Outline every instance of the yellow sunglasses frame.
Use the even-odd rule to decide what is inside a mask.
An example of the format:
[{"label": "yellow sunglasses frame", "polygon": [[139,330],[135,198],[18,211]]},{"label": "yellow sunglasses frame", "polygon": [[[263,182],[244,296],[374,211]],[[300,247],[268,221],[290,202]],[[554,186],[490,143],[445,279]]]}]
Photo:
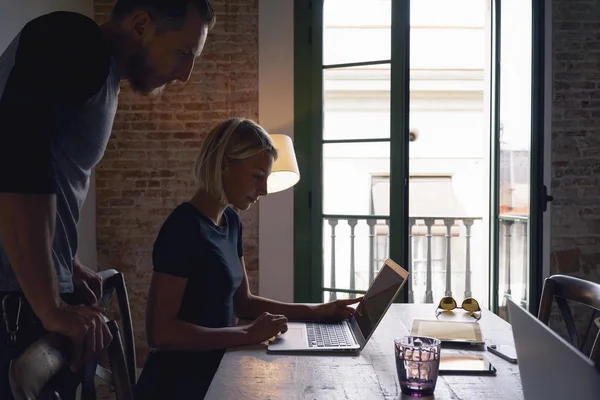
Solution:
[{"label": "yellow sunglasses frame", "polygon": [[[466,311],[478,321],[481,317],[481,308],[477,300],[471,297],[468,297],[464,299],[460,307],[452,296],[444,296],[440,301],[436,310],[436,319],[444,311],[451,311],[457,309],[462,309]],[[478,316],[474,315],[476,313],[480,314]],[[442,311],[438,311],[441,309]]]}]

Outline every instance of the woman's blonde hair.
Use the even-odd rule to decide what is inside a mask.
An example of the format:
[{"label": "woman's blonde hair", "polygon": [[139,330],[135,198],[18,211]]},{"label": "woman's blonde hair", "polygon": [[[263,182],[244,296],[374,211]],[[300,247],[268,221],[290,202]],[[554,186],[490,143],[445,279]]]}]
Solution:
[{"label": "woman's blonde hair", "polygon": [[228,202],[223,186],[222,177],[223,164],[226,159],[233,162],[251,157],[263,151],[271,155],[275,161],[277,157],[277,151],[268,133],[259,125],[250,119],[240,118],[232,118],[218,124],[211,128],[201,146],[194,165],[194,173],[197,184],[211,195],[225,204]]}]

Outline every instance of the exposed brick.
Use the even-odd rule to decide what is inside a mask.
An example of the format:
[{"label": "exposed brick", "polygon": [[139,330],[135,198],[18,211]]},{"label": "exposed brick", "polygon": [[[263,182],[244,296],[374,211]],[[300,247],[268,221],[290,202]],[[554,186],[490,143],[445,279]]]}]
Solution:
[{"label": "exposed brick", "polygon": [[[600,75],[600,1],[554,0],[552,4],[553,27],[552,32],[553,69],[552,111],[552,193],[555,199],[552,205],[552,242],[551,273],[562,273],[600,282],[600,254],[598,250],[600,243]],[[578,330],[585,332],[590,316],[577,306],[573,310]],[[561,334],[565,335],[565,327],[559,312],[554,311],[550,325]]]},{"label": "exposed brick", "polygon": [[[209,35],[204,52],[196,64],[190,80],[186,85],[176,84],[166,89],[163,94],[155,98],[136,95],[124,84],[121,89],[119,108],[105,156],[97,168],[96,180],[98,263],[100,269],[115,268],[125,273],[131,306],[139,366],[145,361],[147,348],[144,327],[147,292],[152,269],[151,260],[152,246],[161,224],[173,208],[193,195],[195,189],[192,173],[193,163],[203,137],[212,125],[224,119],[237,115],[258,120],[258,0],[215,0],[217,24]],[[258,288],[258,205],[242,213],[245,237],[245,258],[248,265],[251,290],[256,292]],[[114,0],[95,0],[95,19],[100,23],[108,19]]]}]

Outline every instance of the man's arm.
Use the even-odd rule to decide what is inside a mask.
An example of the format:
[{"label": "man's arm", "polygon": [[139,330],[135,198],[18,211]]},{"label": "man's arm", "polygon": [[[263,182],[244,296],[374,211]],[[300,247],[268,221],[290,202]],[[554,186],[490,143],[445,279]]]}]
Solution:
[{"label": "man's arm", "polygon": [[56,196],[52,194],[34,194],[0,193],[0,238],[17,279],[25,295],[37,316],[40,318],[46,329],[52,330],[50,326],[61,303],[57,278],[51,255],[54,232],[56,209]]},{"label": "man's arm", "polygon": [[54,194],[34,194],[0,193],[0,237],[12,268],[25,296],[46,330],[62,334],[72,339],[73,347],[71,366],[74,371],[86,362],[97,357],[97,354],[105,349],[113,338],[103,319],[100,308],[94,307],[74,307],[64,304],[60,297],[57,276],[51,255],[56,215],[56,198]]},{"label": "man's arm", "polygon": [[73,261],[73,283],[76,291],[87,304],[97,304],[102,299],[103,287],[103,282],[102,277],[98,273],[83,265],[76,255]]}]

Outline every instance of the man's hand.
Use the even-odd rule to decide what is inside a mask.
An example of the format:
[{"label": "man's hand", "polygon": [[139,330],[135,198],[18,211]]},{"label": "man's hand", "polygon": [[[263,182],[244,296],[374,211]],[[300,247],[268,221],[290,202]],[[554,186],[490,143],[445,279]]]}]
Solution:
[{"label": "man's hand", "polygon": [[349,305],[361,302],[362,297],[358,298],[352,299],[343,299],[321,304],[314,307],[315,316],[318,320],[335,322],[348,319],[355,313],[355,309]]},{"label": "man's hand", "polygon": [[112,336],[106,323],[106,319],[102,313],[104,310],[97,306],[73,306],[64,304],[56,310],[50,319],[43,321],[44,327],[47,331],[58,333],[68,337],[72,343],[70,366],[72,371],[76,371],[89,361],[99,358],[100,354],[105,351],[112,340]]},{"label": "man's hand", "polygon": [[73,278],[73,283],[76,290],[81,294],[88,304],[96,305],[102,296],[102,277],[82,264],[76,257],[74,261]]}]

